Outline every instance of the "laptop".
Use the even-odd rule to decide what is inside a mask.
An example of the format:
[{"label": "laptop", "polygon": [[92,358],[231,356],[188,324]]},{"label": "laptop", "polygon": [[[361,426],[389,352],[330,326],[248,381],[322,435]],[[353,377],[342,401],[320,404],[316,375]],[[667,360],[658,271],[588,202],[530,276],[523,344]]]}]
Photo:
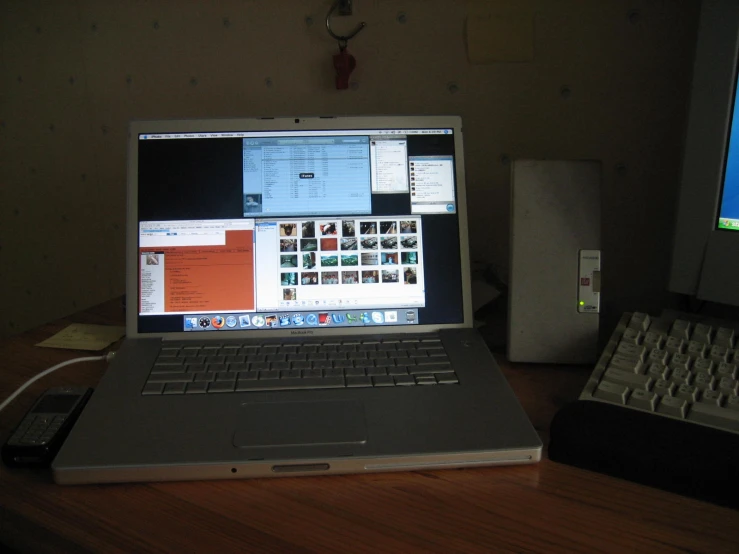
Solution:
[{"label": "laptop", "polygon": [[133,122],[130,127],[128,162],[127,265],[127,337],[52,465],[54,480],[61,484],[217,479],[372,472],[534,463],[540,460],[542,443],[479,334],[473,329],[461,118],[454,116],[316,117]]}]

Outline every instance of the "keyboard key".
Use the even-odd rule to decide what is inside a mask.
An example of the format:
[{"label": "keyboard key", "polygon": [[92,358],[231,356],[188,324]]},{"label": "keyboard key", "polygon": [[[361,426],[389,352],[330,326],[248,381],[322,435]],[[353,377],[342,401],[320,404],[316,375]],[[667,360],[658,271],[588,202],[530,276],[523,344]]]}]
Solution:
[{"label": "keyboard key", "polygon": [[436,385],[437,383],[436,378],[432,375],[417,375],[416,377],[416,381],[418,385]]},{"label": "keyboard key", "polygon": [[717,363],[726,362],[728,361],[728,351],[727,347],[718,345],[714,345],[711,349],[709,355],[710,359]]},{"label": "keyboard key", "polygon": [[458,378],[456,374],[450,373],[452,374],[436,374],[436,379],[439,384],[459,384]]},{"label": "keyboard key", "polygon": [[691,336],[692,341],[700,342],[706,345],[710,345],[713,341],[714,331],[712,326],[704,323],[698,323],[695,327],[693,332]]},{"label": "keyboard key", "polygon": [[377,376],[372,378],[373,385],[376,387],[391,386],[395,386],[395,382],[392,376]]},{"label": "keyboard key", "polygon": [[670,331],[669,336],[681,339],[687,341],[690,337],[693,325],[688,321],[678,319],[674,321]]},{"label": "keyboard key", "polygon": [[280,371],[272,370],[268,370],[264,371],[259,371],[259,380],[268,380],[279,379],[280,377]]},{"label": "keyboard key", "polygon": [[147,383],[142,391],[142,395],[158,395],[162,394],[164,387],[164,383]]},{"label": "keyboard key", "polygon": [[366,376],[362,377],[352,377],[346,376],[346,388],[371,387],[372,385],[371,378]]},{"label": "keyboard key", "polygon": [[653,331],[648,331],[644,338],[643,343],[650,351],[654,349],[661,349],[665,343],[664,337],[660,334]]},{"label": "keyboard key", "polygon": [[633,391],[628,400],[627,405],[650,411],[654,411],[659,397],[655,394],[646,390],[638,389]]},{"label": "keyboard key", "polygon": [[194,382],[192,383],[188,383],[186,387],[186,394],[203,394],[207,392],[208,383],[204,382]]},{"label": "keyboard key", "polygon": [[695,377],[694,384],[698,389],[702,391],[707,390],[711,390],[714,388],[715,378],[707,373],[697,373]]},{"label": "keyboard key", "polygon": [[694,360],[700,358],[704,358],[706,354],[708,348],[707,344],[703,343],[693,340],[688,343],[687,354],[690,358]]},{"label": "keyboard key", "polygon": [[696,386],[683,383],[678,388],[674,395],[678,398],[681,398],[691,403],[695,402],[699,394],[699,390]]},{"label": "keyboard key", "polygon": [[735,431],[739,431],[739,411],[720,407],[710,404],[697,403],[693,405],[687,418],[688,420],[717,426],[723,428],[727,428]]},{"label": "keyboard key", "polygon": [[344,388],[345,384],[343,378],[302,378],[298,379],[285,379],[262,381],[238,381],[236,387],[236,392],[253,391],[284,390],[327,389]]},{"label": "keyboard key", "polygon": [[641,331],[631,328],[627,328],[624,332],[621,341],[632,344],[639,345],[641,344],[644,337]]},{"label": "keyboard key", "polygon": [[640,331],[645,331],[649,328],[651,320],[649,315],[645,313],[638,312],[634,312],[629,320],[628,327]]},{"label": "keyboard key", "polygon": [[730,328],[720,327],[718,330],[713,344],[715,345],[722,346],[728,348],[733,348],[735,344],[735,334],[734,330]]},{"label": "keyboard key", "polygon": [[733,379],[737,378],[737,365],[732,363],[720,362],[716,371],[716,376],[720,378],[727,377],[733,378]]},{"label": "keyboard key", "polygon": [[699,403],[713,405],[717,406],[721,406],[724,398],[720,391],[710,390],[705,390],[699,399]]},{"label": "keyboard key", "polygon": [[190,373],[183,373],[173,373],[155,374],[151,374],[148,379],[148,383],[167,383],[180,382],[184,383],[193,381],[194,374]]},{"label": "keyboard key", "polygon": [[629,388],[623,385],[611,383],[606,381],[601,381],[595,390],[594,397],[620,404],[625,404],[627,398],[629,393]]},{"label": "keyboard key", "polygon": [[670,360],[669,367],[674,370],[678,369],[689,370],[692,362],[692,360],[688,354],[674,354]]},{"label": "keyboard key", "polygon": [[710,359],[696,359],[693,365],[693,372],[700,372],[708,374],[713,374],[715,365],[717,365]]},{"label": "keyboard key", "polygon": [[637,359],[641,361],[645,361],[647,352],[647,349],[643,346],[635,344],[621,341],[616,350],[616,354],[632,359]]},{"label": "keyboard key", "polygon": [[417,384],[414,377],[410,375],[402,375],[400,376],[395,376],[394,378],[397,386],[413,386]]},{"label": "keyboard key", "polygon": [[233,392],[235,386],[236,380],[231,381],[217,382],[212,382],[208,384],[208,393],[218,393]]},{"label": "keyboard key", "polygon": [[607,367],[617,370],[623,370],[632,373],[644,373],[644,363],[639,359],[627,357],[622,355],[616,354],[610,360]]},{"label": "keyboard key", "polygon": [[673,392],[675,388],[675,384],[664,379],[659,379],[661,380],[656,381],[652,390],[661,397],[664,396],[670,396]]},{"label": "keyboard key", "polygon": [[673,353],[682,353],[685,348],[685,341],[681,338],[671,336],[667,341],[665,348],[668,352]]},{"label": "keyboard key", "polygon": [[667,396],[663,396],[657,408],[657,412],[682,418],[684,418],[687,412],[688,405],[687,401],[681,398]]},{"label": "keyboard key", "polygon": [[169,383],[165,384],[163,394],[165,395],[180,394],[184,394],[186,386],[186,383],[182,382],[183,383]]},{"label": "keyboard key", "polygon": [[658,349],[654,349],[649,353],[648,357],[648,361],[654,363],[658,363],[666,365],[668,360],[669,360],[670,354],[667,350]]},{"label": "keyboard key", "polygon": [[646,375],[640,375],[627,371],[612,368],[605,371],[603,378],[603,380],[614,384],[624,385],[630,388],[637,388],[647,390],[651,387],[653,381],[651,377]]}]

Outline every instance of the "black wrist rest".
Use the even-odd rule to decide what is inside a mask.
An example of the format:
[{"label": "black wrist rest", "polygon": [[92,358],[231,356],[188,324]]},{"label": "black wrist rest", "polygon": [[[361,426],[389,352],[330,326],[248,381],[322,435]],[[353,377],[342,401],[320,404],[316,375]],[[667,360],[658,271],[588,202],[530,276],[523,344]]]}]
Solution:
[{"label": "black wrist rest", "polygon": [[739,435],[724,431],[615,405],[595,401],[579,400],[561,408],[552,421],[548,455],[551,460],[733,508],[739,510]]}]

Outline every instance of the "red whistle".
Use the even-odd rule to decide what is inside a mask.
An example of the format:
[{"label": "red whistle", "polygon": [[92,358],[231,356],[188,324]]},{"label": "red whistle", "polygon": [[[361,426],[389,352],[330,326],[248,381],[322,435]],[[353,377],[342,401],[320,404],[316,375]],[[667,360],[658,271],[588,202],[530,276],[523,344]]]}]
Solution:
[{"label": "red whistle", "polygon": [[350,55],[346,49],[342,49],[340,53],[333,56],[333,62],[336,72],[336,88],[340,90],[349,88],[349,79],[351,72],[356,68],[356,61],[354,56]]}]

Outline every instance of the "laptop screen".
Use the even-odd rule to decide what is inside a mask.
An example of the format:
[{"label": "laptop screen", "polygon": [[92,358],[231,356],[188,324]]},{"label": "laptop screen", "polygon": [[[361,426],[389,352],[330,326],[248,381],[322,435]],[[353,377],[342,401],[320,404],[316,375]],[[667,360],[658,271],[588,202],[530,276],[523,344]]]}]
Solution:
[{"label": "laptop screen", "polygon": [[167,133],[138,134],[138,332],[143,333],[184,332],[194,333],[278,329],[338,328],[460,324],[463,320],[462,280],[454,132],[452,128],[377,129],[357,130],[317,130]]}]

